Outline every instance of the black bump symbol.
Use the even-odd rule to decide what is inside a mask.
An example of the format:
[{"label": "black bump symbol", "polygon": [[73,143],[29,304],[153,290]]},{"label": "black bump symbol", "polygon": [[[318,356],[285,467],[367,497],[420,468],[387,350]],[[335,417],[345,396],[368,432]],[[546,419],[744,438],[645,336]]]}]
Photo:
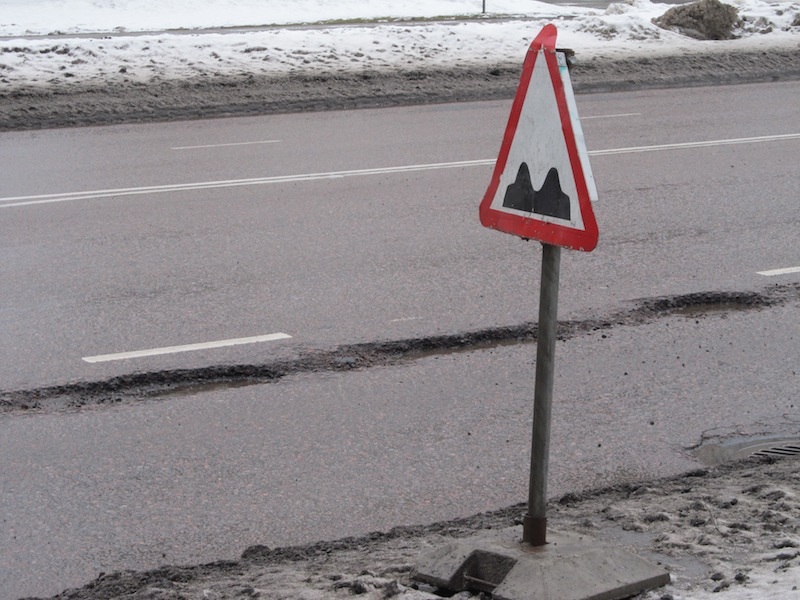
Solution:
[{"label": "black bump symbol", "polygon": [[569,196],[562,191],[557,169],[553,167],[549,170],[540,190],[535,190],[532,184],[528,166],[524,161],[519,168],[515,182],[508,186],[504,197],[503,206],[507,208],[553,217],[570,221],[571,209]]}]

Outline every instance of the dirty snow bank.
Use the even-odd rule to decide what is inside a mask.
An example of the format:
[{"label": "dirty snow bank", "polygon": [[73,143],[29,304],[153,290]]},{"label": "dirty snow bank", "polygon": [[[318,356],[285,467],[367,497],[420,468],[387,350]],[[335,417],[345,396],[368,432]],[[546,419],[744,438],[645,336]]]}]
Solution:
[{"label": "dirty snow bank", "polygon": [[[550,530],[571,531],[613,543],[663,565],[673,577],[670,585],[638,596],[642,600],[795,600],[800,592],[800,470],[796,459],[789,458],[780,460],[752,460],[694,472],[675,478],[620,486],[592,493],[569,494],[550,504],[548,514]],[[81,589],[66,591],[54,598],[61,600],[95,600],[115,598],[168,600],[250,598],[265,600],[343,598],[358,596],[366,600],[440,600],[434,589],[413,582],[412,569],[419,556],[452,540],[473,535],[482,530],[513,526],[525,510],[523,504],[500,511],[430,526],[398,528],[389,532],[293,548],[271,549],[259,545],[247,549],[240,560],[192,567],[165,567],[151,572],[130,572],[105,575]],[[466,591],[454,597],[466,599],[474,597]]]},{"label": "dirty snow bank", "polygon": [[[575,49],[580,63],[573,78],[578,89],[611,89],[800,77],[800,3],[793,1],[733,0],[742,18],[735,32],[737,39],[711,42],[697,40],[655,26],[651,19],[667,11],[669,5],[638,0],[612,4],[606,9],[551,5],[531,0],[486,0],[489,11],[522,16],[498,20],[477,18],[480,2],[456,0],[363,3],[352,0],[296,0],[290,3],[253,0],[183,0],[167,3],[150,0],[82,0],[68,3],[60,0],[5,1],[0,36],[0,130],[8,129],[243,114],[511,97],[527,46],[545,23],[555,22],[559,29],[559,45]],[[326,20],[378,19],[386,22],[288,27],[262,27],[266,23],[282,24]],[[392,21],[435,16],[461,17],[437,21]]]},{"label": "dirty snow bank", "polygon": [[[46,87],[107,82],[140,82],[222,76],[251,76],[320,73],[346,73],[378,69],[446,68],[520,62],[530,41],[547,21],[557,23],[560,46],[574,48],[582,57],[618,58],[623,56],[742,51],[778,48],[797,50],[800,43],[800,3],[789,0],[771,3],[760,0],[734,0],[742,21],[736,32],[738,39],[715,42],[695,40],[652,24],[651,20],[667,11],[669,5],[640,0],[613,4],[604,10],[559,6],[523,0],[500,2],[489,0],[488,4],[528,18],[524,20],[383,24],[356,27],[328,26],[301,29],[272,28],[235,32],[162,33],[131,36],[48,36],[36,39],[6,39],[0,43],[0,82],[12,88],[32,84]],[[174,3],[158,3],[148,0],[144,10],[131,0],[108,3],[84,1],[65,14],[65,3],[48,0],[35,0],[4,7],[5,25],[0,25],[0,36],[60,31],[70,34],[144,29],[163,30],[178,26],[182,14],[189,22],[182,27],[256,26],[266,22],[296,22],[310,19],[341,18],[386,16],[397,17],[464,14],[478,2],[403,3],[402,12],[387,2],[364,3],[311,0],[290,3],[276,2],[267,16],[256,0],[228,0],[219,4],[186,0]]]}]

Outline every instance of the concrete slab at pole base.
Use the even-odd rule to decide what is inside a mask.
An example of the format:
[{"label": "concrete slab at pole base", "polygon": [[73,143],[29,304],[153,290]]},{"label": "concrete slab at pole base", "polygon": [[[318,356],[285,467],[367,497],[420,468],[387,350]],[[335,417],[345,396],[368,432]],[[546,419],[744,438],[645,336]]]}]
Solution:
[{"label": "concrete slab at pole base", "polygon": [[522,527],[514,527],[462,540],[445,546],[421,558],[413,574],[414,579],[451,591],[481,591],[491,593],[495,600],[618,600],[670,583],[670,577],[666,571],[629,552],[584,536],[550,531],[547,545],[535,547],[522,543]]}]

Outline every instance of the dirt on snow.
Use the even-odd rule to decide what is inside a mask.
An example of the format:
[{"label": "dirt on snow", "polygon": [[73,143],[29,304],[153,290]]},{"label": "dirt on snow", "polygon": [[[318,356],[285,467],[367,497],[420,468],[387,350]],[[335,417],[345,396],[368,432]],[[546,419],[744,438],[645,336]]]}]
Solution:
[{"label": "dirt on snow", "polygon": [[[684,476],[563,496],[548,506],[549,530],[575,533],[624,547],[665,568],[673,579],[668,586],[639,595],[642,600],[677,600],[681,598],[729,597],[744,598],[790,598],[785,593],[787,576],[797,583],[800,569],[800,472],[796,459],[753,459],[690,472]],[[273,549],[262,546],[248,547],[239,560],[187,567],[168,566],[148,572],[124,572],[104,575],[80,589],[65,590],[53,600],[92,600],[124,598],[128,600],[173,600],[258,598],[265,600],[339,598],[359,597],[368,600],[439,600],[444,592],[414,581],[414,565],[421,555],[454,540],[484,531],[517,525],[526,508],[521,504],[495,512],[428,526],[394,528],[390,531],[297,547]],[[482,593],[459,592],[456,598],[488,598]]]},{"label": "dirt on snow", "polygon": [[[0,88],[0,131],[7,130],[283,113],[312,110],[327,110],[512,98],[519,82],[521,63],[467,67],[402,70],[377,69],[371,70],[279,75],[216,75],[183,80],[164,79],[145,82],[115,80],[98,83],[80,83],[67,80],[45,86],[27,85]],[[780,80],[800,78],[800,53],[795,48],[778,50],[611,58],[578,56],[572,72],[573,86],[578,93]]]}]

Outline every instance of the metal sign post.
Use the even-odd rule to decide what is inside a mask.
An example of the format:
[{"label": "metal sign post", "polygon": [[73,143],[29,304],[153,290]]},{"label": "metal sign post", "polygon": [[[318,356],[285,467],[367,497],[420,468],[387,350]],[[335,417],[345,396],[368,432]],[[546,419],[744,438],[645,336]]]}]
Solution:
[{"label": "metal sign post", "polygon": [[598,231],[591,204],[597,194],[569,77],[568,51],[557,50],[555,26],[547,25],[531,44],[493,175],[480,207],[480,220],[485,226],[543,243],[542,274],[540,297],[528,511],[523,520],[523,542],[535,546],[546,545],[546,506],[551,411],[553,388],[558,295],[561,247],[590,252],[597,245]]},{"label": "metal sign post", "polygon": [[536,546],[546,545],[546,505],[551,413],[555,365],[555,345],[557,333],[557,310],[559,286],[561,247],[549,244],[543,244],[537,349],[534,400],[532,446],[528,504],[528,511],[523,520],[523,542]]}]

